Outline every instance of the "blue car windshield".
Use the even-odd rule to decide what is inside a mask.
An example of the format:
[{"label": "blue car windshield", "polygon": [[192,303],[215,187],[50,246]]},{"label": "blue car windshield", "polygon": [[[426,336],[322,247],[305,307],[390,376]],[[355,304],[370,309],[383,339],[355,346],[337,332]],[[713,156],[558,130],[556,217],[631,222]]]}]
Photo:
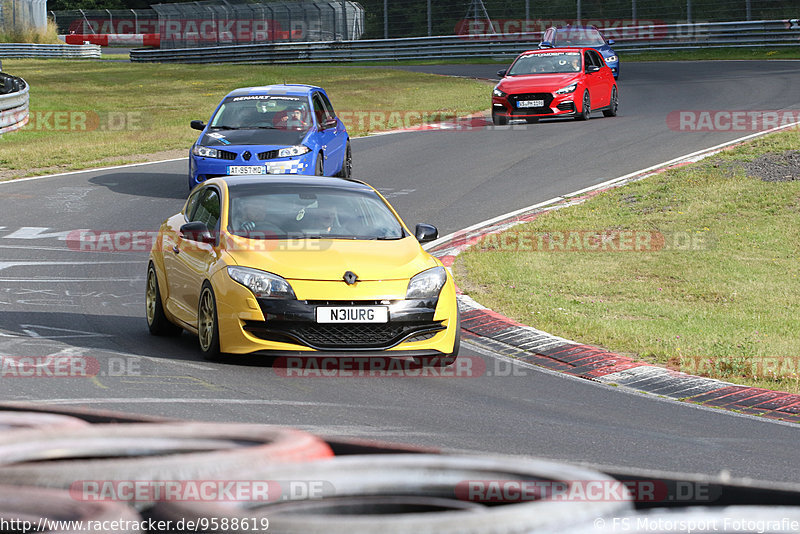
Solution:
[{"label": "blue car windshield", "polygon": [[383,240],[400,239],[407,236],[402,225],[383,200],[372,191],[301,185],[285,185],[239,184],[230,187],[229,223],[228,230],[232,233],[252,239],[338,239]]},{"label": "blue car windshield", "polygon": [[581,71],[581,54],[578,52],[538,52],[534,53],[521,55],[513,64],[507,72],[507,76],[538,74],[575,73]]},{"label": "blue car windshield", "polygon": [[603,46],[605,43],[604,39],[596,29],[571,29],[569,30],[560,30],[556,31],[555,40],[552,44],[556,47],[594,47]]},{"label": "blue car windshield", "polygon": [[224,130],[247,129],[272,129],[289,131],[293,132],[293,138],[299,132],[305,132],[314,124],[310,113],[307,99],[299,96],[281,95],[244,95],[226,98],[210,122],[209,129]]}]

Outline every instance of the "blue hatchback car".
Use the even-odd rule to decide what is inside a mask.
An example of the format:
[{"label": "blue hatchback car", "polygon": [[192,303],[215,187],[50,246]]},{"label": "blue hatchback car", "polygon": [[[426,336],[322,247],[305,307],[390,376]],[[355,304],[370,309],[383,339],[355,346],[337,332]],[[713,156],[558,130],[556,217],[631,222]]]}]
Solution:
[{"label": "blue hatchback car", "polygon": [[349,137],[345,126],[336,115],[327,95],[322,88],[308,85],[284,84],[236,89],[225,96],[216,109],[207,125],[198,120],[191,121],[191,128],[203,131],[189,153],[189,189],[212,177],[231,175],[299,174],[349,177],[352,169],[352,158]]},{"label": "blue hatchback car", "polygon": [[544,32],[542,40],[539,44],[539,48],[579,48],[590,47],[596,49],[603,57],[606,63],[611,70],[615,80],[620,76],[619,57],[611,47],[614,43],[613,39],[606,40],[594,26],[558,26],[549,28]]}]

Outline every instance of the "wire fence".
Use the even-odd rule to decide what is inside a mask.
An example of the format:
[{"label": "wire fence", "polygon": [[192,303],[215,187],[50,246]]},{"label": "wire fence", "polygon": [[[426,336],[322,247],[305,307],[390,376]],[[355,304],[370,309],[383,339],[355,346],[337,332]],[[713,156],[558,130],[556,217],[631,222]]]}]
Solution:
[{"label": "wire fence", "polygon": [[[624,32],[626,28],[693,23],[795,19],[800,16],[797,0],[610,0],[604,1],[570,0],[361,0],[357,2],[338,0],[321,1],[311,0],[257,1],[239,0],[203,0],[156,5],[146,10],[81,10],[52,12],[60,34],[160,34],[161,48],[176,48],[278,42],[326,41],[458,35],[519,34],[540,32],[551,26],[577,23],[590,24],[613,36]],[[1,0],[6,1],[44,1],[40,0]]]},{"label": "wire fence", "polygon": [[69,10],[50,12],[52,18],[56,24],[60,35],[73,34],[89,35],[102,34],[125,34],[158,33],[158,15],[153,9],[103,9],[101,10]]},{"label": "wire fence", "polygon": [[571,0],[359,0],[366,12],[364,38],[370,39],[449,35],[468,33],[513,33],[541,31],[552,25],[572,23],[577,21],[611,29],[627,26],[658,25],[684,23],[792,19],[800,18],[800,7],[797,0],[607,0],[603,1]]},{"label": "wire fence", "polygon": [[98,35],[107,34],[160,34],[160,48],[180,48],[204,46],[246,44],[269,42],[352,40],[360,39],[364,34],[365,12],[359,3],[350,1],[247,2],[240,0],[203,0],[199,1],[152,5],[150,10],[86,10],[58,11],[52,13],[60,34]]},{"label": "wire fence", "polygon": [[205,46],[217,44],[244,44],[267,41],[319,41],[360,39],[363,34],[364,11],[358,3],[345,1],[313,2],[221,3],[217,0],[206,0],[197,2],[160,4],[153,6],[159,17],[162,48]]},{"label": "wire fence", "polygon": [[45,32],[47,25],[47,19],[46,0],[3,0],[0,3],[0,33],[9,34],[7,33],[30,31]]}]

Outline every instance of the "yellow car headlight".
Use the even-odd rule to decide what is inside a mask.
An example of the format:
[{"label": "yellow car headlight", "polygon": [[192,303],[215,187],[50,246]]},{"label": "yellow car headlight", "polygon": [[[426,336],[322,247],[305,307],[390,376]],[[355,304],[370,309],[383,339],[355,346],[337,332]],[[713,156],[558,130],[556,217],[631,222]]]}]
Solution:
[{"label": "yellow car headlight", "polygon": [[416,275],[409,281],[406,298],[410,299],[433,298],[437,298],[446,281],[447,277],[445,268],[440,266],[429,269]]},{"label": "yellow car headlight", "polygon": [[246,287],[258,298],[295,299],[296,297],[290,284],[283,278],[279,276],[268,272],[246,267],[230,266],[227,269],[229,275],[233,280]]}]

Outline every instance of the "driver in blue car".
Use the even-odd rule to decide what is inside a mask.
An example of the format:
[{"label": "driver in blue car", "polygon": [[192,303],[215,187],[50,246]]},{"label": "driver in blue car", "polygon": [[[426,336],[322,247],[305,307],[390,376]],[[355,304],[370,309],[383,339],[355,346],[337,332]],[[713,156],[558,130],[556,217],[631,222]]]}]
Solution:
[{"label": "driver in blue car", "polygon": [[309,124],[307,120],[308,116],[303,106],[296,106],[286,111],[279,119],[277,125],[279,128],[292,129],[301,129],[308,128]]}]

